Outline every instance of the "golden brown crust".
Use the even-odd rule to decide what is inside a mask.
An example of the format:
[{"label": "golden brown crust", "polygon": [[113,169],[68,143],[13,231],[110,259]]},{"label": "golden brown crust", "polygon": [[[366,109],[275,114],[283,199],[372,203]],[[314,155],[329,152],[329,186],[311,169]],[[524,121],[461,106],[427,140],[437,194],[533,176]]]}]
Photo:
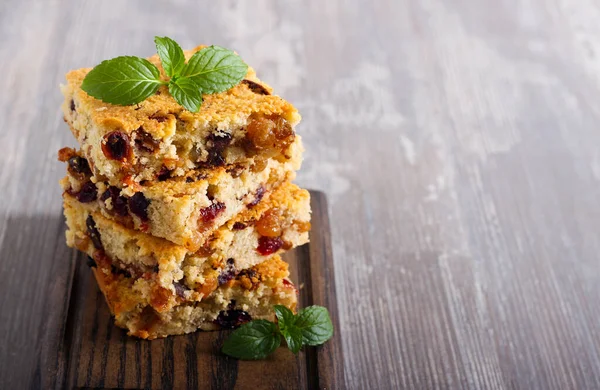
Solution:
[{"label": "golden brown crust", "polygon": [[[86,75],[93,68],[84,68],[71,71],[66,75],[67,83],[76,89],[77,110],[83,110],[87,112],[93,122],[109,131],[118,129],[127,132],[131,132],[141,127],[155,138],[163,138],[170,135],[175,129],[175,122],[177,118],[187,123],[202,122],[210,122],[216,125],[231,122],[236,122],[239,117],[248,116],[253,113],[273,114],[280,115],[293,124],[299,123],[300,117],[296,109],[288,102],[276,95],[257,94],[247,83],[241,83],[227,91],[221,93],[203,96],[203,103],[198,113],[192,113],[186,110],[177,103],[169,93],[166,86],[162,86],[156,94],[137,105],[127,106],[119,106],[105,103],[90,96],[81,89],[81,84]],[[270,93],[273,89],[257,78],[253,69],[249,67],[246,79],[258,84]],[[166,77],[157,54],[147,59],[160,69],[162,77]],[[193,50],[185,51],[186,59],[204,46],[199,46]]]}]

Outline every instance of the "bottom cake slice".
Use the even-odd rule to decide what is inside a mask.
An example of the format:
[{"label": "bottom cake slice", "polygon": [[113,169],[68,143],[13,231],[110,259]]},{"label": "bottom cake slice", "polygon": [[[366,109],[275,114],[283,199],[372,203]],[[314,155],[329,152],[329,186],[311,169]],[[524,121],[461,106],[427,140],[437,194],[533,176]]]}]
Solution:
[{"label": "bottom cake slice", "polygon": [[200,302],[186,300],[180,295],[177,304],[164,311],[156,311],[151,301],[156,298],[152,296],[150,284],[148,280],[126,276],[110,268],[105,268],[98,264],[93,264],[93,272],[115,319],[115,324],[128,330],[128,334],[142,338],[150,339],[188,333],[198,330],[212,330],[233,328],[254,319],[265,319],[274,320],[273,305],[283,305],[295,312],[297,301],[297,289],[289,280],[288,265],[277,255],[251,268],[240,272],[235,278],[220,286]]},{"label": "bottom cake slice", "polygon": [[118,326],[128,330],[129,335],[149,339],[193,332],[199,329],[204,330],[230,329],[255,319],[263,319],[274,320],[273,305],[283,305],[295,312],[298,292],[289,279],[288,265],[278,256],[274,256],[260,264],[238,274],[235,278],[220,286],[208,296],[200,302],[188,301],[181,297],[176,305],[163,312],[157,311],[150,302],[154,298],[150,292],[150,284],[142,278],[136,279],[114,272],[110,269],[93,266],[94,275]]}]

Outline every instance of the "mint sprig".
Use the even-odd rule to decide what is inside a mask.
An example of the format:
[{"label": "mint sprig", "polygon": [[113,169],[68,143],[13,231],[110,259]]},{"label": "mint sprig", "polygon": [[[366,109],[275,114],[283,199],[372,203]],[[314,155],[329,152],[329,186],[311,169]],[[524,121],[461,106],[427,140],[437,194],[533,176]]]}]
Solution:
[{"label": "mint sprig", "polygon": [[296,315],[286,307],[281,305],[275,305],[274,308],[277,319],[277,323],[264,320],[254,320],[243,325],[231,334],[222,346],[222,352],[233,357],[244,360],[250,360],[263,359],[272,353],[280,345],[282,336],[286,341],[288,348],[295,354],[305,345],[313,346],[323,344],[333,336],[333,326],[327,308],[320,306],[311,306],[301,310]]},{"label": "mint sprig", "polygon": [[168,79],[163,80],[157,67],[145,59],[132,56],[123,56],[104,61],[89,72],[84,79],[81,88],[91,96],[107,103],[118,105],[130,105],[139,103],[156,93],[160,85],[167,85],[170,93],[177,102],[191,112],[198,112],[202,103],[202,95],[223,92],[238,84],[246,75],[248,67],[241,58],[231,51],[218,46],[206,47],[195,53],[186,64],[183,50],[175,41],[167,37],[155,37],[156,49]]}]

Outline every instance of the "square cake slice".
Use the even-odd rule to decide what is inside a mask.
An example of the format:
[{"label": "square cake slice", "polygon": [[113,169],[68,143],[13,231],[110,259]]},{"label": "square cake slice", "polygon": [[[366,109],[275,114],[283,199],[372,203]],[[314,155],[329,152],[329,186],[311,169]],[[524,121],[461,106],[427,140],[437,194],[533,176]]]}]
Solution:
[{"label": "square cake slice", "polygon": [[143,182],[132,187],[119,188],[92,175],[88,160],[83,157],[81,153],[69,148],[63,148],[59,153],[59,159],[67,162],[67,175],[61,182],[64,192],[92,210],[100,211],[102,215],[123,225],[170,241],[193,251],[198,250],[213,231],[246,208],[254,208],[263,198],[267,200],[272,191],[284,182],[293,180],[296,170],[300,167],[302,148],[299,136],[290,147],[291,158],[282,163],[274,159],[267,160],[262,167],[248,167],[233,165],[211,169],[188,171],[184,176],[155,181]]},{"label": "square cake slice", "polygon": [[[115,325],[128,330],[129,335],[150,339],[193,332],[199,329],[204,330],[230,329],[254,319],[263,319],[274,320],[273,305],[283,305],[296,312],[298,291],[289,279],[288,265],[278,256],[274,256],[238,275],[226,283],[220,286],[199,303],[179,296],[175,304],[158,311],[152,303],[153,298],[151,282],[144,278],[134,278],[100,265],[91,267],[97,282],[115,319]],[[252,275],[255,283],[247,284],[248,275]]]},{"label": "square cake slice", "polygon": [[[272,94],[272,89],[257,78],[253,69],[249,68],[245,79],[239,84],[225,92],[203,96],[203,103],[198,113],[189,112],[179,105],[168,92],[167,87],[162,85],[155,95],[138,104],[130,106],[118,106],[105,103],[90,96],[80,88],[89,68],[70,71],[66,76],[66,84],[62,86],[64,101],[62,107],[64,118],[78,142],[95,175],[105,177],[111,185],[122,186],[145,180],[155,180],[166,172],[173,176],[181,176],[191,169],[216,167],[233,164],[264,164],[265,159],[274,158],[282,162],[292,157],[290,149],[296,135],[294,129],[301,116],[292,105],[280,97]],[[165,75],[158,56],[147,58],[160,69],[163,79]],[[186,59],[204,46],[200,46],[193,50],[185,52]]]},{"label": "square cake slice", "polygon": [[285,183],[274,192],[270,198],[259,203],[255,208],[246,210],[215,231],[200,250],[193,252],[166,240],[127,228],[105,217],[98,211],[78,201],[68,194],[64,194],[64,208],[68,229],[66,235],[68,245],[78,249],[90,256],[95,266],[136,280],[143,279],[147,289],[149,305],[156,311],[163,312],[178,304],[182,300],[200,302],[217,289],[239,275],[247,275],[240,280],[249,288],[260,280],[246,270],[283,251],[308,242],[308,231],[310,227],[310,201],[308,192],[290,183]]}]

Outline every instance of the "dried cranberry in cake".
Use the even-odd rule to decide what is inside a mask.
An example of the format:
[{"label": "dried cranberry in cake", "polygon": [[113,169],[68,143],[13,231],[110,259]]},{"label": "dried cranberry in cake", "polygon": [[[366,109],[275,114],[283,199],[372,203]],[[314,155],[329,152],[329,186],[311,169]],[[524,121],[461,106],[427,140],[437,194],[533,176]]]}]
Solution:
[{"label": "dried cranberry in cake", "polygon": [[149,200],[140,192],[136,192],[128,201],[129,211],[130,209],[131,213],[139,217],[144,222],[148,221],[147,209],[150,204],[150,200]]},{"label": "dried cranberry in cake", "polygon": [[230,259],[227,259],[226,265],[221,271],[217,279],[218,281],[219,286],[226,283],[235,277],[236,271],[234,264],[234,259],[232,258],[228,258]]},{"label": "dried cranberry in cake", "polygon": [[213,221],[219,215],[224,211],[226,207],[224,203],[220,202],[215,202],[209,206],[200,210],[200,221],[205,224]]},{"label": "dried cranberry in cake", "polygon": [[100,234],[96,228],[96,224],[92,216],[90,215],[89,215],[86,220],[87,233],[96,249],[103,249],[103,246],[101,240]]},{"label": "dried cranberry in cake", "polygon": [[295,138],[295,134],[290,124],[283,118],[276,115],[262,116],[253,114],[246,128],[246,136],[256,150],[284,150],[291,145]]},{"label": "dried cranberry in cake", "polygon": [[246,312],[242,310],[228,310],[226,311],[221,311],[218,316],[214,323],[218,325],[224,329],[232,329],[240,326],[243,324],[252,320],[251,316]]},{"label": "dried cranberry in cake", "polygon": [[80,191],[76,195],[77,200],[82,203],[89,203],[97,199],[97,189],[94,183],[88,181],[82,185]]},{"label": "dried cranberry in cake", "polygon": [[124,162],[130,159],[132,155],[132,149],[130,143],[129,137],[124,133],[120,131],[113,131],[113,132],[106,134],[103,139],[101,146],[104,154],[108,159],[116,160]]},{"label": "dried cranberry in cake", "polygon": [[242,80],[242,83],[247,85],[250,90],[254,93],[261,95],[270,95],[270,92],[263,86],[253,81],[247,79],[243,79],[245,80]]},{"label": "dried cranberry in cake", "polygon": [[258,245],[257,250],[260,254],[264,256],[272,254],[278,251],[283,245],[283,240],[279,237],[260,237],[258,241]]},{"label": "dried cranberry in cake", "polygon": [[247,207],[251,208],[251,207],[255,206],[261,201],[265,194],[266,190],[264,186],[262,184],[257,190],[255,194],[255,197],[253,201],[247,204]]},{"label": "dried cranberry in cake", "polygon": [[154,139],[151,134],[147,133],[141,125],[137,130],[134,131],[134,141],[136,148],[142,151],[150,153],[155,152],[159,148],[160,142]]},{"label": "dried cranberry in cake", "polygon": [[110,211],[120,216],[124,217],[128,215],[128,211],[127,198],[120,195],[120,191],[116,186],[111,186],[101,195],[100,200],[104,202],[110,198],[112,207]]},{"label": "dried cranberry in cake", "polygon": [[281,210],[277,208],[272,208],[263,214],[263,216],[257,221],[256,226],[257,231],[261,236],[270,237],[279,237],[282,233],[281,220]]}]

